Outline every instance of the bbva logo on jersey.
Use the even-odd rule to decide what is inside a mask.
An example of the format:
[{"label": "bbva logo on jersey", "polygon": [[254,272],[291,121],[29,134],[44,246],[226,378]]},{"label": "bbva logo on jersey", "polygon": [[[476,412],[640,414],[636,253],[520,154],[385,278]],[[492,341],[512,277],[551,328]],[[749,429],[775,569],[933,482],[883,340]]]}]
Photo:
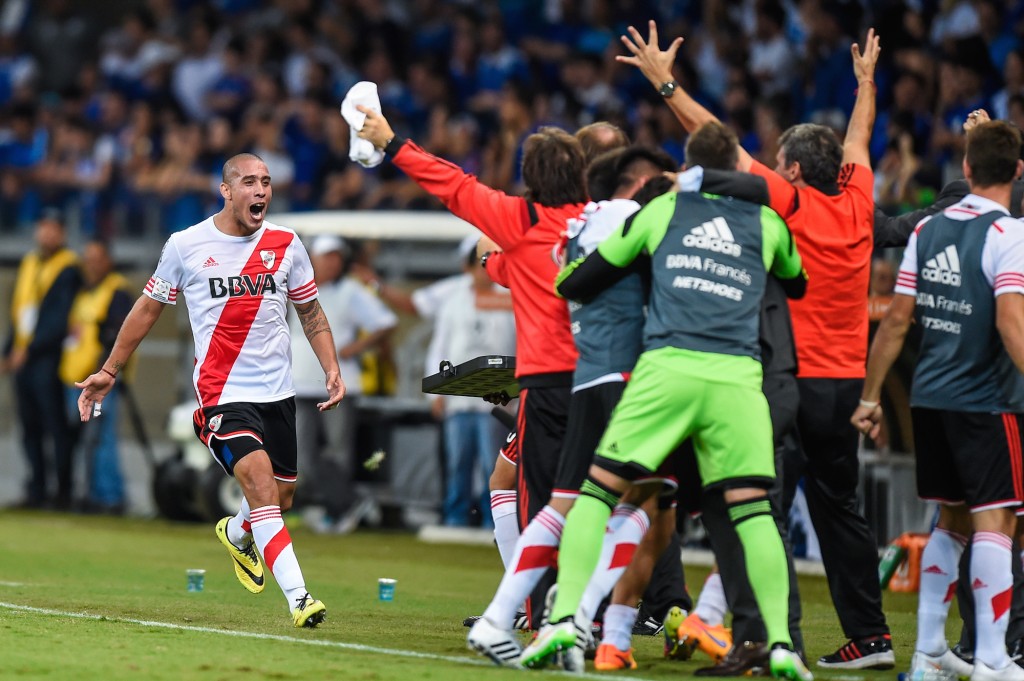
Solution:
[{"label": "bbva logo on jersey", "polygon": [[212,298],[252,296],[261,296],[267,293],[275,294],[278,289],[273,275],[269,273],[260,273],[255,275],[244,274],[239,276],[230,276],[226,278],[218,277],[213,277],[209,279],[210,294]]}]

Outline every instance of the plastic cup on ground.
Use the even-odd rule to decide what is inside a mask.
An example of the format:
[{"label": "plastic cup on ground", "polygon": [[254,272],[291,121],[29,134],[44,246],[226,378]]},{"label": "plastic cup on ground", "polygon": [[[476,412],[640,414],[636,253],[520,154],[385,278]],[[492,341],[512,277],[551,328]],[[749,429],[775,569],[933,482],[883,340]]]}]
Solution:
[{"label": "plastic cup on ground", "polygon": [[187,579],[187,592],[202,592],[204,588],[204,583],[205,569],[186,569]]},{"label": "plastic cup on ground", "polygon": [[394,600],[396,581],[395,579],[383,578],[378,579],[378,593],[380,601],[387,601],[389,602]]}]

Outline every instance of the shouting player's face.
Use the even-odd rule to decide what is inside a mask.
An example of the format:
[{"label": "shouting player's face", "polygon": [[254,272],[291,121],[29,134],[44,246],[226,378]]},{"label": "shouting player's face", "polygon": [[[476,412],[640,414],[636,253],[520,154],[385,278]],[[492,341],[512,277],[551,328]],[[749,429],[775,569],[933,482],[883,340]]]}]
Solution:
[{"label": "shouting player's face", "polygon": [[266,165],[258,159],[248,158],[237,161],[237,171],[231,179],[225,199],[229,205],[232,218],[242,233],[253,233],[261,227],[272,197],[271,179]]}]

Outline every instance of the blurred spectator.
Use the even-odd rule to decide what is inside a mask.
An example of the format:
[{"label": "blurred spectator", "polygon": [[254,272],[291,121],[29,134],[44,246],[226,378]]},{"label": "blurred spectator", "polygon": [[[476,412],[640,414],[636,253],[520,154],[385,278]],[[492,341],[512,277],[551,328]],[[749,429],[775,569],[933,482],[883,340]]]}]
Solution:
[{"label": "blurred spectator", "polygon": [[762,95],[767,96],[789,92],[797,65],[797,54],[784,33],[786,14],[782,4],[777,0],[759,0],[756,6],[756,22],[747,65],[748,70],[759,82]]},{"label": "blurred spectator", "polygon": [[30,98],[31,94],[30,88],[34,85],[39,74],[37,61],[22,49],[18,35],[0,33],[0,105],[6,105],[14,99],[22,100]]},{"label": "blurred spectator", "polygon": [[243,68],[244,60],[244,44],[240,39],[234,39],[228,43],[222,54],[223,71],[211,86],[206,95],[206,105],[211,115],[224,117],[236,126],[239,122],[246,104],[250,98],[252,87],[249,77]]},{"label": "blurred spectator", "polygon": [[177,49],[156,37],[156,21],[152,13],[144,8],[138,8],[125,15],[119,30],[107,33],[103,41],[103,49],[99,62],[100,69],[112,88],[128,93],[138,92],[145,73],[153,65],[161,61],[177,57]]},{"label": "blurred spectator", "polygon": [[1019,48],[1009,52],[1006,56],[1002,66],[1003,82],[1004,86],[994,94],[992,98],[993,116],[997,119],[1007,119],[1009,115],[1009,100],[1011,96],[1024,94],[1024,56]]},{"label": "blurred spectator", "polygon": [[1008,3],[995,0],[975,0],[974,6],[978,16],[979,32],[988,49],[991,62],[997,70],[1003,70],[1007,56],[1019,48],[1021,44],[1020,38],[1013,34],[1011,25],[1007,22],[1008,16],[1007,7]]},{"label": "blurred spectator", "polygon": [[74,84],[79,70],[94,46],[95,33],[87,16],[74,13],[70,0],[40,0],[37,4],[41,11],[31,22],[28,28],[29,44],[34,55],[40,66],[41,88],[45,91],[61,93]]},{"label": "blurred spectator", "polygon": [[[11,304],[11,331],[4,349],[3,370],[14,374],[15,398],[24,451],[31,475],[26,482],[26,495],[20,505],[29,508],[40,508],[51,503],[58,509],[69,509],[72,497],[72,435],[64,410],[65,396],[59,373],[63,341],[67,333],[69,312],[81,282],[76,255],[65,247],[65,227],[58,213],[49,212],[39,220],[35,229],[36,248],[23,258],[19,267]],[[50,489],[50,477],[56,472],[56,494]]]},{"label": "blurred spectator", "polygon": [[160,208],[160,222],[164,233],[175,232],[202,221],[205,212],[204,199],[210,188],[209,176],[198,166],[202,135],[199,127],[196,123],[168,122],[161,139],[161,146],[164,154],[161,159],[136,178],[134,187],[137,192],[157,198]]},{"label": "blurred spectator", "polygon": [[[361,392],[359,357],[364,351],[376,347],[398,324],[395,315],[357,281],[344,275],[349,251],[347,244],[337,236],[321,235],[312,242],[310,253],[321,304],[330,323],[343,378],[347,387],[346,396],[335,410],[320,413],[315,405],[323,400],[326,390],[320,365],[301,332],[297,315],[288,315],[292,329],[293,379],[296,392],[296,429],[298,433],[299,483],[306,491],[303,495],[310,507],[304,517],[315,532],[346,533],[354,530],[368,506],[356,497],[354,486],[356,418],[356,401]],[[366,337],[356,341],[358,331],[367,331]]]},{"label": "blurred spectator", "polygon": [[872,261],[869,296],[891,296],[894,291],[896,280],[896,269],[894,263],[889,260],[878,258],[874,258]]},{"label": "blurred spectator", "polygon": [[191,119],[204,120],[211,113],[207,100],[208,93],[220,78],[224,70],[224,64],[221,55],[214,49],[213,34],[215,26],[211,20],[205,17],[196,17],[189,25],[185,53],[174,67],[172,83],[173,92],[177,102]]},{"label": "blurred spectator", "polygon": [[811,57],[811,69],[803,115],[809,119],[817,113],[837,111],[845,116],[853,107],[857,85],[851,66],[850,48],[851,36],[856,35],[860,26],[859,7],[856,3],[842,3],[837,0],[823,0],[819,2],[801,2],[801,15],[808,32],[807,54]]},{"label": "blurred spectator", "polygon": [[[93,239],[84,246],[82,261],[82,287],[72,303],[60,366],[60,377],[64,385],[68,418],[71,423],[79,422],[78,400],[81,390],[73,386],[100,369],[108,356],[123,322],[132,307],[134,297],[129,291],[128,281],[114,270],[114,265],[107,243]],[[103,400],[101,417],[81,424],[78,440],[78,451],[85,455],[88,491],[84,504],[85,511],[120,514],[124,512],[126,499],[118,449],[118,419],[123,383],[119,381],[117,385]]]},{"label": "blurred spectator", "polygon": [[58,205],[65,211],[72,207],[78,207],[81,229],[87,235],[99,235],[99,228],[102,192],[110,186],[114,165],[114,141],[109,135],[97,140],[95,132],[88,122],[79,118],[72,118],[64,121],[56,130],[48,156],[35,172],[34,180],[39,183],[43,201],[51,205]]},{"label": "blurred spectator", "polygon": [[47,130],[37,125],[37,107],[28,103],[15,105],[10,114],[9,126],[0,143],[0,214],[6,227],[25,225],[35,220],[39,212],[39,196],[32,183],[34,170],[44,161],[50,136]]},{"label": "blurred spectator", "polygon": [[[476,256],[477,235],[470,235],[460,244],[459,251],[464,273],[439,309],[427,358],[427,366],[433,372],[443,359],[458,364],[483,355],[515,355],[515,327],[509,291],[494,284]],[[489,479],[493,470],[496,452],[506,431],[490,414],[491,405],[480,398],[455,396],[433,396],[432,412],[444,425],[445,472],[446,488],[443,506],[444,525],[465,526],[469,524],[471,510],[476,502],[483,527],[491,527]],[[473,499],[475,470],[477,470],[481,497]]]},{"label": "blurred spectator", "polygon": [[954,40],[977,34],[980,29],[980,20],[974,3],[970,0],[946,0],[939,3],[939,10],[933,20],[930,36],[932,43],[940,44],[945,41]]}]

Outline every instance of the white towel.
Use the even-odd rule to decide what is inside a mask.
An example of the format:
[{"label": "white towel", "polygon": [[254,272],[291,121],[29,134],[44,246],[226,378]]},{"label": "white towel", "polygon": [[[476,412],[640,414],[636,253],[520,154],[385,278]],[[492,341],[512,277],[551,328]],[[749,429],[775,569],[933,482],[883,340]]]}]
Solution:
[{"label": "white towel", "polygon": [[384,152],[375,148],[370,141],[359,138],[357,134],[362,128],[365,121],[366,115],[356,109],[356,105],[361,105],[380,114],[381,108],[376,84],[368,81],[360,81],[351,87],[345,97],[341,106],[341,113],[350,127],[350,160],[357,162],[368,169],[378,166],[384,160]]},{"label": "white towel", "polygon": [[676,183],[678,192],[694,192],[699,191],[703,181],[704,169],[700,166],[694,166],[678,174]]}]

